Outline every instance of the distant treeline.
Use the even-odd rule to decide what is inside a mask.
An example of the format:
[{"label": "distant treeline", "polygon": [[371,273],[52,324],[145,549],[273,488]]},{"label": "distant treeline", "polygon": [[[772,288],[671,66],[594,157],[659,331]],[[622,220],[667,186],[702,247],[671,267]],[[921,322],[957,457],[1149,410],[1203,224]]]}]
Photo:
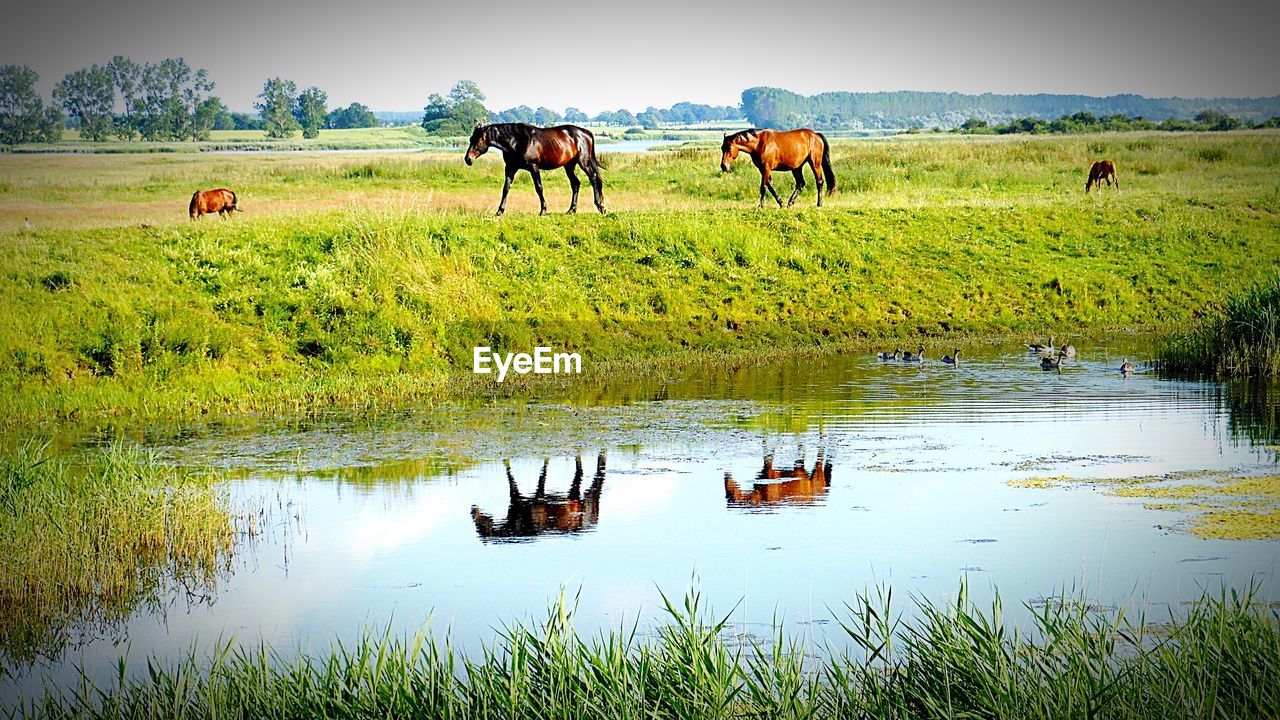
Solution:
[{"label": "distant treeline", "polygon": [[547,107],[532,108],[524,105],[499,111],[490,111],[484,104],[487,97],[473,81],[463,80],[456,83],[445,96],[435,93],[430,95],[422,116],[421,125],[428,133],[439,135],[465,135],[470,133],[476,122],[523,123],[546,126],[562,123],[596,122],[625,127],[642,126],[647,129],[656,129],[666,125],[680,125],[704,122],[735,121],[743,119],[740,109],[732,106],[717,106],[682,102],[665,109],[650,107],[637,115],[624,108],[613,111],[604,111],[592,116],[574,107],[568,107],[562,113]]},{"label": "distant treeline", "polygon": [[1143,118],[1158,122],[1171,119],[1190,120],[1203,110],[1211,110],[1246,121],[1255,122],[1280,114],[1280,96],[1264,98],[1217,98],[1213,99],[1151,98],[1130,94],[1105,97],[1047,94],[1019,95],[971,94],[909,91],[869,93],[835,92],[806,96],[777,88],[753,87],[742,93],[742,112],[753,125],[760,127],[785,127],[806,126],[827,130],[893,129],[912,127],[954,129],[971,119],[982,120],[993,126],[1026,118],[1048,120],[1083,112],[1101,116]]},{"label": "distant treeline", "polygon": [[54,86],[49,106],[35,89],[40,75],[27,66],[11,65],[0,67],[0,144],[59,141],[65,126],[78,130],[82,138],[93,141],[117,140],[178,141],[207,140],[211,130],[251,129],[266,130],[270,137],[287,137],[300,129],[305,137],[316,137],[320,128],[376,127],[377,121],[368,107],[358,103],[328,111],[326,93],[314,87],[299,92],[293,82],[277,78],[267,81],[255,106],[260,114],[232,113],[212,91],[215,86],[205,69],[192,67],[182,58],[169,58],[156,63],[140,64],[125,56],[116,56],[102,65],[96,64],[67,74]]},{"label": "distant treeline", "polygon": [[1190,120],[1167,118],[1158,122],[1142,117],[1132,117],[1116,114],[1099,117],[1087,112],[1080,112],[1047,121],[1036,118],[1020,118],[1005,124],[993,125],[979,118],[970,118],[952,131],[964,134],[1063,134],[1114,131],[1158,130],[1165,131],[1193,131],[1202,132],[1227,131],[1245,128],[1280,128],[1280,116],[1274,116],[1251,123],[1215,110],[1203,110]]}]

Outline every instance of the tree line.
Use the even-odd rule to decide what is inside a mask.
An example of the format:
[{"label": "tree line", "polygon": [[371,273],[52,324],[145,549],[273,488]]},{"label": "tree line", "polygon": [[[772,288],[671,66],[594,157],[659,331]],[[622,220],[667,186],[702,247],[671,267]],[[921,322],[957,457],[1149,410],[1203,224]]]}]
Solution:
[{"label": "tree line", "polygon": [[35,88],[40,75],[28,66],[10,65],[0,67],[0,144],[54,142],[61,139],[64,127],[73,127],[85,140],[207,141],[212,130],[252,129],[265,131],[269,137],[282,138],[299,131],[307,138],[315,138],[321,128],[338,129],[377,126],[373,111],[359,102],[329,111],[325,92],[313,86],[299,92],[295,82],[274,77],[266,82],[255,104],[258,116],[231,112],[213,92],[215,85],[205,69],[192,67],[184,58],[168,58],[156,63],[139,63],[120,55],[105,62],[68,73],[54,86],[48,106]]},{"label": "tree line", "polygon": [[1200,111],[1192,120],[1167,118],[1158,122],[1142,117],[1132,117],[1121,114],[1115,114],[1099,117],[1087,112],[1079,112],[1048,121],[1029,117],[1019,118],[1004,124],[993,125],[980,118],[970,118],[952,131],[964,134],[1064,134],[1115,131],[1151,130],[1212,132],[1227,131],[1245,128],[1280,128],[1280,116],[1249,122],[1212,109]]},{"label": "tree line", "polygon": [[594,122],[627,127],[641,126],[652,130],[666,125],[739,120],[743,118],[739,108],[732,106],[719,106],[682,102],[665,109],[650,107],[637,115],[624,108],[613,111],[604,111],[592,116],[572,106],[561,112],[545,107],[535,109],[525,105],[498,111],[489,111],[484,104],[486,97],[474,81],[463,80],[456,83],[446,95],[430,94],[420,125],[431,135],[469,135],[476,122],[513,123],[525,123],[542,126],[570,123]]},{"label": "tree line", "polygon": [[957,128],[969,119],[979,119],[991,125],[1010,123],[1027,117],[1046,121],[1083,112],[1112,117],[1144,118],[1158,123],[1165,120],[1185,120],[1204,110],[1211,110],[1246,121],[1257,122],[1280,113],[1280,96],[1259,98],[1149,98],[1132,94],[1104,97],[1050,94],[1008,95],[902,91],[869,93],[832,92],[806,96],[778,88],[754,87],[742,92],[742,112],[753,125],[760,127],[790,127],[807,126],[822,130],[844,130],[918,128]]}]

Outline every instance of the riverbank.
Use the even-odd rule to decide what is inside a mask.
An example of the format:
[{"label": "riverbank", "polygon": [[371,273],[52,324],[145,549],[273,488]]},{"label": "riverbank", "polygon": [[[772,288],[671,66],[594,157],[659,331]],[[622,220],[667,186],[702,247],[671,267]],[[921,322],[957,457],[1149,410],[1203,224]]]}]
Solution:
[{"label": "riverbank", "polygon": [[[1131,136],[986,141],[915,139],[840,144],[836,165],[841,190],[823,207],[754,211],[755,171],[718,172],[718,152],[694,150],[609,156],[605,167],[610,215],[534,216],[527,180],[514,189],[507,217],[491,219],[502,166],[489,158],[468,169],[455,156],[225,157],[0,159],[4,231],[0,235],[0,317],[9,330],[0,341],[0,409],[9,427],[64,421],[105,421],[247,413],[364,412],[408,403],[512,390],[477,380],[470,372],[473,347],[528,353],[537,344],[582,354],[585,375],[675,365],[695,358],[737,359],[796,351],[868,350],[875,344],[1008,336],[1043,336],[1176,327],[1213,302],[1272,273],[1280,250],[1280,207],[1273,181],[1280,134],[1244,133],[1210,138]],[[237,187],[245,211],[228,221],[184,219],[191,186]],[[1124,194],[1083,195],[1079,159],[1104,151],[1125,168]]]}]

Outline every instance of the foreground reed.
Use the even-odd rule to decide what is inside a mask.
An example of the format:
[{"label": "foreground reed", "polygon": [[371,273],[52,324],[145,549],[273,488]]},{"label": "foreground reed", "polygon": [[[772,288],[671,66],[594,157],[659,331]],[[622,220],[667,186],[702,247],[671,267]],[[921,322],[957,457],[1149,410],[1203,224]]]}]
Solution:
[{"label": "foreground reed", "polygon": [[158,597],[167,584],[193,589],[212,580],[226,560],[233,541],[233,520],[220,493],[206,478],[158,463],[156,458],[134,446],[113,444],[75,463],[51,457],[46,444],[30,442],[0,454],[0,596],[0,649],[17,660],[60,647],[69,629],[108,626],[144,602]]},{"label": "foreground reed", "polygon": [[572,604],[561,600],[540,624],[513,624],[479,654],[468,658],[434,635],[367,635],[350,646],[338,645],[322,656],[285,657],[265,647],[243,650],[227,645],[206,660],[194,653],[171,665],[151,664],[141,676],[121,666],[119,680],[104,688],[89,682],[65,694],[50,690],[44,701],[15,711],[20,716],[140,718],[201,717],[286,718],[828,718],[1274,718],[1280,705],[1280,620],[1275,609],[1259,605],[1256,589],[1207,594],[1166,623],[1156,624],[1064,596],[1030,609],[1035,622],[1024,632],[1008,629],[998,600],[989,608],[977,608],[962,588],[956,602],[940,605],[918,600],[904,615],[887,591],[860,595],[845,609],[844,634],[820,655],[804,653],[804,641],[778,632],[766,642],[734,639],[725,618],[712,617],[696,592],[666,606],[667,618],[653,634],[639,634],[634,627],[586,638],[573,630]]},{"label": "foreground reed", "polygon": [[1164,340],[1159,351],[1161,368],[1172,374],[1197,377],[1240,377],[1271,378],[1280,377],[1280,273],[1269,279],[1231,297],[1220,307],[1212,309],[1189,330],[1172,334]]}]

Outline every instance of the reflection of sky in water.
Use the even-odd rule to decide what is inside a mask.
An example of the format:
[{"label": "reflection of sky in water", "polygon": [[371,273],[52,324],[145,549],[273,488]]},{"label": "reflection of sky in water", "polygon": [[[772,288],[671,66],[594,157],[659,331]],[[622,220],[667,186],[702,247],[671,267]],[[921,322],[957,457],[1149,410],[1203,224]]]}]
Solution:
[{"label": "reflection of sky in water", "polygon": [[[128,625],[127,647],[135,660],[233,636],[243,642],[267,641],[281,647],[323,648],[335,637],[350,640],[366,627],[418,628],[429,616],[464,649],[492,639],[492,628],[515,618],[539,617],[561,588],[582,589],[578,626],[588,631],[658,614],[658,588],[678,595],[695,574],[707,598],[725,612],[741,599],[736,627],[767,623],[776,611],[791,624],[827,617],[857,590],[890,582],[901,599],[914,592],[938,600],[952,597],[964,572],[979,599],[998,585],[1013,618],[1020,603],[1072,586],[1109,605],[1145,596],[1157,605],[1193,598],[1200,587],[1270,578],[1276,569],[1278,543],[1203,540],[1162,529],[1180,517],[1087,488],[1010,488],[1007,480],[1046,475],[1123,476],[1215,468],[1255,471],[1274,463],[1274,453],[1231,438],[1221,401],[1204,385],[1118,375],[1119,356],[1091,357],[1060,375],[1040,373],[1028,356],[980,354],[957,371],[939,366],[923,369],[852,358],[756,369],[720,381],[693,378],[664,389],[665,401],[573,408],[548,401],[480,410],[478,420],[455,408],[441,416],[408,415],[379,423],[254,432],[192,433],[163,451],[173,458],[249,467],[250,478],[233,484],[237,497],[290,497],[302,511],[301,531],[276,533],[236,560],[240,570],[221,584],[214,603],[189,609],[176,603],[165,619],[137,616]],[[509,495],[502,458],[509,456],[522,493],[532,495],[544,454],[550,456],[547,493],[567,493],[579,451],[589,480],[598,448],[609,450],[598,523],[579,532],[542,535],[528,542],[485,544],[478,538],[471,507],[502,518]],[[813,502],[747,509],[727,507],[724,473],[749,490],[767,449],[775,452],[777,468],[791,468],[802,448],[810,470],[821,447],[832,460],[831,487]],[[102,641],[68,655],[109,676],[119,648]],[[1274,582],[1265,594],[1280,599]]]}]

